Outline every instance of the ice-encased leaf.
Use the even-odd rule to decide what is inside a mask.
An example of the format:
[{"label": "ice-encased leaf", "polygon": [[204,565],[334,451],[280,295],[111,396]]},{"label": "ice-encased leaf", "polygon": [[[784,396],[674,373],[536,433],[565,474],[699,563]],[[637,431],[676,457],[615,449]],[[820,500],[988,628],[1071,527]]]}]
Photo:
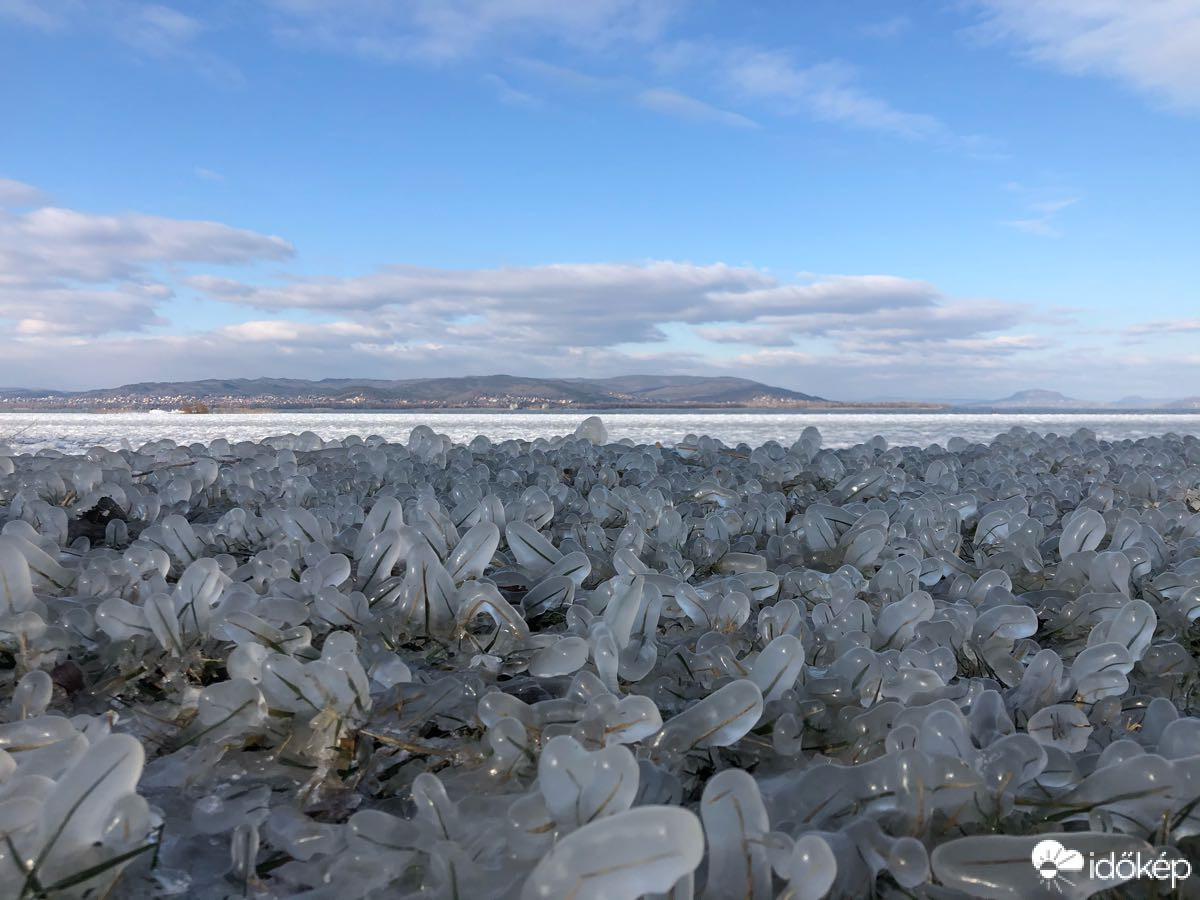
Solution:
[{"label": "ice-encased leaf", "polygon": [[557,736],[548,741],[542,751],[538,764],[538,784],[547,809],[561,828],[574,829],[599,818],[624,812],[632,804],[638,788],[639,771],[637,761],[631,752],[622,745],[614,744],[595,751],[587,751],[571,736]]},{"label": "ice-encased leaf", "polygon": [[873,644],[877,649],[899,648],[904,646],[912,637],[919,624],[932,618],[935,611],[935,606],[932,596],[924,590],[916,590],[897,601],[886,606],[881,610],[876,626]]},{"label": "ice-encased leaf", "polygon": [[1057,704],[1039,709],[1027,722],[1027,732],[1042,744],[1058,747],[1067,752],[1080,752],[1087,746],[1088,739],[1094,730],[1083,710],[1077,706],[1066,704]]},{"label": "ice-encased leaf", "polygon": [[173,597],[169,594],[159,592],[150,595],[143,609],[143,614],[153,634],[163,648],[174,655],[179,656],[183,655],[183,647],[179,621],[176,616],[176,608]]},{"label": "ice-encased leaf", "polygon": [[537,652],[531,659],[529,665],[529,673],[537,677],[550,677],[570,674],[581,668],[588,661],[589,647],[586,640],[577,636],[565,636]]},{"label": "ice-encased leaf", "polygon": [[511,778],[530,766],[532,759],[531,741],[524,725],[520,720],[510,717],[502,717],[487,728],[484,737],[484,743],[491,752],[488,771],[494,777],[502,779]]},{"label": "ice-encased leaf", "polygon": [[416,529],[404,525],[397,528],[389,528],[376,535],[362,547],[358,559],[355,582],[355,587],[365,592],[371,592],[391,577],[394,567],[401,558],[412,552],[414,547],[420,547],[423,554],[433,553],[426,546]]},{"label": "ice-encased leaf", "polygon": [[20,552],[27,562],[31,579],[38,589],[56,593],[60,593],[70,587],[75,582],[75,573],[63,567],[43,548],[16,534],[10,534],[6,532],[3,536],[4,544]]},{"label": "ice-encased leaf", "polygon": [[218,601],[225,586],[231,580],[221,571],[216,559],[206,558],[195,561],[185,569],[176,586],[174,594],[174,604],[181,627],[186,632],[196,634],[206,634],[212,617],[212,608]]},{"label": "ice-encased leaf", "polygon": [[491,561],[500,541],[500,531],[493,522],[482,522],[470,528],[462,537],[444,566],[454,583],[460,583],[466,580],[480,577]]},{"label": "ice-encased leaf", "polygon": [[204,545],[197,536],[191,523],[181,515],[172,515],[165,518],[160,525],[151,527],[143,536],[152,540],[169,553],[180,565],[185,567],[200,557],[204,551]]},{"label": "ice-encased leaf", "polygon": [[529,637],[529,628],[519,611],[506,601],[494,585],[482,583],[471,583],[465,586],[459,599],[456,620],[460,635],[468,633],[470,624],[480,615],[485,615],[492,619],[499,632],[506,633],[512,641],[519,645],[524,643]]},{"label": "ice-encased leaf", "polygon": [[258,726],[268,716],[266,703],[258,687],[249,680],[234,678],[207,686],[199,696],[197,710],[197,724],[201,727],[203,735],[212,741],[219,741],[229,737],[236,737]]},{"label": "ice-encased leaf", "polygon": [[657,733],[662,726],[661,714],[655,702],[649,697],[638,695],[627,696],[615,702],[610,702],[614,699],[609,695],[590,702],[584,715],[585,722],[593,716],[600,720],[602,737],[604,744],[632,744],[643,740]]},{"label": "ice-encased leaf", "polygon": [[654,741],[655,747],[667,752],[682,753],[698,748],[727,746],[739,740],[758,722],[763,710],[763,696],[757,685],[748,679],[740,679],[726,685],[691,706],[666,722]]},{"label": "ice-encased leaf", "polygon": [[551,610],[570,605],[575,595],[576,582],[564,575],[546,577],[527,592],[522,602],[526,615],[532,618]]},{"label": "ice-encased leaf", "polygon": [[596,620],[591,623],[588,629],[588,640],[592,661],[600,678],[608,690],[614,693],[620,691],[617,678],[619,657],[619,649],[608,623],[602,620]]},{"label": "ice-encased leaf", "polygon": [[60,778],[44,804],[38,836],[38,850],[34,862],[34,872],[49,870],[68,875],[70,859],[98,839],[119,801],[135,792],[144,762],[144,751],[137,739],[126,734],[111,734],[93,744],[86,756],[80,759]]},{"label": "ice-encased leaf", "polygon": [[677,881],[695,870],[704,853],[704,837],[700,821],[693,813],[677,807],[644,806],[592,822],[560,840],[533,870],[522,888],[521,900],[557,900],[570,897],[574,900],[608,900],[639,897],[644,894],[669,891]]},{"label": "ice-encased leaf", "polygon": [[1065,520],[1059,543],[1059,553],[1063,559],[1077,552],[1095,550],[1104,538],[1107,528],[1105,521],[1102,515],[1094,509],[1082,508]]},{"label": "ice-encased leaf", "polygon": [[1135,662],[1126,647],[1122,644],[1111,642],[1090,646],[1078,654],[1071,668],[1071,676],[1075,683],[1078,695],[1084,703],[1093,703],[1105,697],[1122,695],[1128,687],[1127,676]]},{"label": "ice-encased leaf", "polygon": [[451,802],[440,779],[432,773],[424,772],[415,778],[412,785],[412,797],[417,809],[416,819],[428,834],[432,834],[434,840],[457,841],[463,836],[463,826],[461,817],[455,804]]},{"label": "ice-encased leaf", "polygon": [[420,635],[444,635],[453,631],[457,606],[457,590],[449,574],[433,554],[427,551],[414,552],[405,576],[400,600],[406,622]]},{"label": "ice-encased leaf", "polygon": [[785,692],[791,689],[803,668],[805,662],[803,645],[800,639],[791,634],[782,634],[770,642],[759,655],[750,671],[750,678],[759,688],[766,703],[777,699]]},{"label": "ice-encased leaf", "polygon": [[563,558],[563,554],[535,529],[526,522],[511,522],[505,529],[506,542],[518,565],[535,575],[544,574]]},{"label": "ice-encased leaf", "polygon": [[569,578],[578,587],[582,585],[592,570],[591,561],[583,551],[575,551],[563,555],[556,563],[543,573],[543,577],[547,580],[551,578],[560,576]]},{"label": "ice-encased leaf", "polygon": [[405,525],[402,505],[397,498],[384,496],[377,499],[365,519],[357,537],[354,549],[354,560],[362,560],[366,554],[371,543],[379,534],[389,530],[398,531]]},{"label": "ice-encased leaf", "polygon": [[604,611],[604,619],[609,625],[618,649],[623,649],[628,643],[635,624],[642,609],[647,600],[646,593],[647,586],[644,577],[639,576],[627,579],[627,583],[615,585],[614,593]]},{"label": "ice-encased leaf", "polygon": [[23,675],[14,689],[10,703],[10,714],[13,719],[22,719],[43,715],[52,698],[54,683],[49,673],[39,670],[34,670]]},{"label": "ice-encased leaf", "polygon": [[1109,642],[1119,643],[1125,647],[1134,660],[1140,660],[1152,641],[1157,623],[1157,617],[1152,607],[1143,600],[1134,599],[1124,603],[1116,615],[1097,624],[1089,634],[1088,644],[1092,646]]},{"label": "ice-encased leaf", "polygon": [[760,639],[765,645],[782,634],[792,634],[800,627],[801,617],[799,609],[794,600],[784,599],[769,607],[763,608],[758,617],[758,629]]},{"label": "ice-encased leaf", "polygon": [[746,898],[750,900],[763,900],[772,896],[771,868],[763,838],[770,829],[769,820],[757,784],[752,776],[740,769],[726,769],[710,778],[701,797],[700,811],[708,847],[708,868],[704,896],[714,898]]},{"label": "ice-encased leaf", "polygon": [[417,822],[391,815],[379,810],[363,810],[352,815],[347,822],[348,840],[352,845],[359,843],[370,852],[396,853],[407,859],[422,847],[421,829]]},{"label": "ice-encased leaf", "polygon": [[29,564],[15,544],[15,539],[7,535],[0,535],[0,616],[5,616],[30,610],[35,602],[33,592]]},{"label": "ice-encased leaf", "polygon": [[95,612],[95,624],[114,641],[124,640],[140,635],[152,635],[153,631],[144,609],[134,605],[119,597],[109,597],[100,603]]},{"label": "ice-encased leaf", "polygon": [[311,715],[325,707],[325,697],[304,665],[291,657],[278,653],[271,653],[262,664],[262,679],[260,688],[270,708],[274,709]]},{"label": "ice-encased leaf", "polygon": [[805,834],[796,841],[790,853],[775,863],[774,868],[788,883],[788,897],[797,900],[819,900],[826,896],[838,875],[837,858],[825,838],[815,834]]}]

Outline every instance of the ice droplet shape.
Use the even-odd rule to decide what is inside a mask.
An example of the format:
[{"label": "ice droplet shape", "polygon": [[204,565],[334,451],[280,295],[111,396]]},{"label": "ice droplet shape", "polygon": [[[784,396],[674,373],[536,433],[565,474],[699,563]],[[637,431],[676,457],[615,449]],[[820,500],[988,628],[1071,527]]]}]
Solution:
[{"label": "ice droplet shape", "polygon": [[567,836],[554,846],[528,877],[521,892],[522,900],[533,900],[570,897],[580,900],[632,900],[645,894],[669,891],[680,879],[689,874],[699,865],[704,851],[704,836],[700,821],[692,812],[676,807],[644,806],[593,822]]}]

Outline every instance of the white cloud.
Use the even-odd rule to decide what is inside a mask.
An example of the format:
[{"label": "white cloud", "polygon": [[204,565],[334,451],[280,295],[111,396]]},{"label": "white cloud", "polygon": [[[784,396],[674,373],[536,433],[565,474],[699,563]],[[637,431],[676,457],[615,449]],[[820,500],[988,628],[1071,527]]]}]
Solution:
[{"label": "white cloud", "polygon": [[589,0],[585,2],[562,2],[558,0],[412,0],[402,3],[388,3],[377,0],[271,0],[278,15],[277,32],[287,40],[384,61],[412,59],[439,62],[458,60],[504,41],[510,46],[535,37],[555,40],[572,47],[594,49],[622,42],[646,43],[658,37],[677,5],[669,0]]},{"label": "white cloud", "polygon": [[1126,328],[1127,334],[1140,336],[1151,335],[1200,332],[1200,318],[1181,318],[1157,320],[1138,323]]},{"label": "white cloud", "polygon": [[240,343],[282,343],[305,346],[327,346],[340,347],[364,341],[374,341],[389,336],[386,329],[358,322],[340,321],[316,323],[281,320],[253,320],[218,328],[213,333],[214,337]]},{"label": "white cloud", "polygon": [[510,61],[513,67],[540,79],[548,86],[559,86],[581,91],[594,92],[610,91],[627,87],[627,79],[601,76],[530,57],[518,57]]},{"label": "white cloud", "polygon": [[798,67],[786,53],[756,49],[732,54],[725,74],[734,86],[748,96],[776,102],[787,113],[805,112],[819,119],[895,134],[909,139],[944,139],[951,136],[947,127],[932,115],[904,111],[856,85],[854,69],[841,62],[833,61]]},{"label": "white cloud", "polygon": [[204,21],[170,6],[133,0],[0,0],[0,16],[21,25],[49,32],[84,31],[117,41],[138,56],[180,62],[217,83],[228,85],[240,84],[242,77],[239,69],[226,59],[199,48],[198,43],[206,29]]},{"label": "white cloud", "polygon": [[[482,269],[449,269],[394,266],[352,277],[286,277],[263,282],[211,269],[189,276],[196,264],[239,265],[292,255],[287,240],[220,224],[136,213],[101,214],[35,204],[31,210],[0,212],[0,382],[40,386],[259,374],[390,377],[507,371],[551,376],[616,374],[631,371],[732,372],[832,397],[893,392],[891,380],[917,379],[904,389],[917,396],[954,379],[955,370],[976,376],[1065,365],[1062,349],[1021,326],[1040,322],[1037,311],[1015,303],[947,296],[929,282],[892,275],[804,275],[786,281],[756,267],[660,260],[637,263],[567,263]],[[224,305],[223,325],[180,335],[163,317],[180,284]]]},{"label": "white cloud", "polygon": [[[287,41],[387,62],[414,61],[443,64],[471,58],[503,55],[511,64],[560,84],[588,91],[618,89],[630,92],[635,103],[665,115],[738,127],[756,127],[752,118],[667,87],[638,87],[634,70],[647,59],[665,71],[690,67],[705,77],[717,75],[724,88],[749,98],[773,103],[779,111],[906,137],[941,142],[979,155],[996,153],[985,137],[957,135],[934,116],[902,110],[859,85],[855,69],[837,60],[799,67],[784,52],[709,42],[668,40],[668,28],[683,5],[675,0],[591,0],[571,3],[558,0],[413,0],[395,5],[371,0],[271,0],[278,15],[275,32]],[[616,65],[618,74],[594,75],[522,55],[522,50],[540,38]],[[504,101],[528,106],[535,99],[493,75],[486,79]],[[908,24],[903,15],[875,25],[880,36],[899,34]]]},{"label": "white cloud", "polygon": [[668,88],[658,88],[642,91],[637,98],[638,104],[648,109],[668,115],[699,122],[720,124],[740,128],[758,128],[757,123],[747,117],[734,112],[724,110],[700,100]]},{"label": "white cloud", "polygon": [[[635,350],[642,365],[703,367],[723,364],[729,344],[775,351],[762,358],[774,361],[802,356],[847,359],[893,359],[901,352],[911,353],[910,365],[923,355],[954,354],[999,355],[1035,349],[1032,337],[1003,338],[1003,333],[1029,317],[1024,306],[996,301],[949,299],[927,282],[885,275],[811,277],[786,284],[755,268],[656,261],[638,264],[596,263],[467,270],[394,267],[354,278],[298,278],[278,285],[256,285],[204,275],[189,279],[190,286],[230,303],[272,311],[285,318],[293,310],[339,316],[339,325],[316,325],[257,320],[224,331],[232,339],[331,348],[352,342],[365,356],[411,360],[413,335],[441,349],[441,372],[454,371],[455,360],[486,361],[492,371],[496,360],[519,360],[522,372],[531,364],[550,373],[563,373],[564,359],[611,373],[631,364]],[[696,336],[683,352],[674,338],[682,330]],[[823,342],[819,353],[801,345],[814,340]]]},{"label": "white cloud", "polygon": [[[1019,304],[987,300],[956,300],[944,297],[930,286],[911,281],[907,295],[897,286],[892,294],[873,292],[864,283],[862,293],[854,294],[851,287],[858,279],[843,279],[839,288],[845,294],[842,303],[800,305],[756,316],[746,325],[700,326],[695,333],[715,343],[740,344],[764,348],[789,347],[815,340],[830,342],[842,359],[857,359],[870,366],[876,359],[895,360],[903,353],[927,354],[930,358],[967,349],[977,352],[1007,353],[1039,348],[1040,337],[999,334],[1033,318],[1030,310]],[[830,285],[820,284],[813,286],[823,290]]]},{"label": "white cloud", "polygon": [[833,275],[804,283],[769,286],[714,294],[713,299],[721,303],[720,310],[734,313],[739,319],[747,315],[836,313],[853,314],[878,310],[934,306],[938,297],[936,289],[926,282],[886,275]]},{"label": "white cloud", "polygon": [[1000,224],[1026,233],[1043,237],[1057,237],[1062,234],[1044,218],[1025,218],[1021,219],[1005,220]]},{"label": "white cloud", "polygon": [[1200,111],[1200,0],[1057,0],[1053,4],[1034,0],[974,0],[984,11],[986,33],[1013,41],[1025,49],[1030,57],[1076,75],[1102,75],[1120,80],[1174,108]]},{"label": "white cloud", "polygon": [[0,211],[0,316],[17,335],[32,336],[83,334],[130,331],[164,323],[156,309],[174,293],[163,269],[186,263],[246,264],[261,259],[281,259],[291,255],[292,247],[283,239],[212,222],[168,218],[135,213],[104,215],[39,204],[41,193],[26,184],[0,181],[0,206],[33,206],[25,212]]},{"label": "white cloud", "polygon": [[911,19],[906,15],[901,14],[885,19],[865,24],[860,30],[864,36],[880,39],[887,39],[894,38],[908,31],[912,25]]},{"label": "white cloud", "polygon": [[483,83],[491,88],[501,102],[507,105],[534,108],[541,105],[540,99],[529,93],[515,88],[503,78],[494,74],[484,75]]},{"label": "white cloud", "polygon": [[152,56],[166,57],[178,53],[200,34],[203,29],[200,21],[175,9],[157,4],[139,4],[126,7],[116,28],[116,36],[129,45]]},{"label": "white cloud", "polygon": [[114,332],[136,331],[152,326],[166,324],[156,309],[170,293],[161,286],[124,283],[103,289],[47,285],[13,288],[0,283],[0,319],[8,320],[8,326],[18,335],[55,336],[98,335]]},{"label": "white cloud", "polygon": [[683,312],[698,303],[710,304],[709,295],[721,291],[737,292],[775,285],[774,279],[759,270],[722,264],[700,265],[670,261],[655,261],[642,264],[600,263],[558,264],[490,269],[442,269],[395,265],[366,276],[300,279],[282,285],[261,287],[199,277],[192,284],[229,300],[263,308],[354,309],[369,310],[387,307],[418,307],[436,313],[456,316],[498,310],[515,316],[523,309],[582,313],[593,306],[597,315],[629,314],[647,318]]},{"label": "white cloud", "polygon": [[63,26],[66,16],[74,12],[79,4],[73,0],[0,0],[0,17],[8,18],[24,25],[48,31],[54,30]]},{"label": "white cloud", "polygon": [[75,337],[0,334],[0,383],[44,387],[111,386],[141,380],[175,380],[211,377],[370,377],[387,378],[506,373],[550,376],[600,376],[634,372],[738,375],[834,398],[899,397],[909,399],[940,399],[950,397],[1000,397],[1029,386],[1051,386],[1076,396],[1106,399],[1132,393],[1161,397],[1164,384],[1176,385],[1173,395],[1197,394],[1200,353],[1122,353],[1103,347],[1028,346],[1008,352],[974,341],[945,347],[895,346],[884,352],[856,353],[821,348],[763,347],[727,356],[698,351],[624,351],[611,348],[567,348],[553,354],[519,355],[506,346],[459,345],[415,334],[399,335],[388,341],[366,338],[320,340],[318,325],[300,332],[294,342],[281,333],[257,332],[255,341],[235,340],[225,328],[178,335]]},{"label": "white cloud", "polygon": [[707,341],[718,344],[743,344],[761,347],[789,347],[795,344],[797,335],[787,330],[769,326],[754,326],[723,324],[719,325],[699,326],[694,329],[697,335]]},{"label": "white cloud", "polygon": [[702,266],[669,261],[656,261],[643,264],[564,264],[472,270],[457,270],[396,266],[359,277],[297,279],[281,285],[252,286],[227,279],[198,276],[188,283],[222,300],[267,310],[301,309],[358,313],[375,321],[387,321],[400,331],[419,329],[430,336],[464,342],[550,350],[557,346],[608,346],[620,343],[662,340],[662,323],[711,321],[722,318],[738,303],[737,294],[776,283],[762,271],[716,264]]},{"label": "white cloud", "polygon": [[284,259],[292,254],[291,244],[281,238],[207,221],[164,218],[137,213],[102,215],[55,207],[40,207],[20,215],[0,215],[0,283],[24,282],[51,279],[72,279],[95,282],[134,278],[146,264],[174,262],[244,263],[259,259]]},{"label": "white cloud", "polygon": [[0,177],[0,210],[31,206],[44,202],[46,198],[42,192],[33,186],[14,180]]},{"label": "white cloud", "polygon": [[1007,186],[1008,191],[1026,196],[1026,205],[1029,215],[1000,222],[1004,226],[1030,234],[1042,237],[1058,237],[1062,234],[1057,219],[1059,213],[1079,202],[1079,197],[1062,197],[1054,199],[1033,199],[1037,194],[1022,186],[1014,183]]}]

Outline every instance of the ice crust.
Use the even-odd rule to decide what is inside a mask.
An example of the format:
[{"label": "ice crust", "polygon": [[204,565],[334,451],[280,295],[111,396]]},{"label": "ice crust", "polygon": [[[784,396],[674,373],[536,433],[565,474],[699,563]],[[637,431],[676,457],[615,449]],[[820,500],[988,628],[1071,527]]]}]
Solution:
[{"label": "ice crust", "polygon": [[1200,833],[1200,672],[1200,439],[1169,434],[1122,442],[1013,430],[987,442],[891,448],[883,437],[834,451],[809,427],[790,445],[732,446],[694,434],[671,446],[612,442],[604,422],[592,416],[565,437],[459,443],[420,425],[405,442],[299,434],[252,441],[34,453],[0,450],[0,897],[558,898],[1085,897],[1129,882],[1084,868],[1047,877],[1033,862],[1051,840],[1080,853],[1195,859]]}]

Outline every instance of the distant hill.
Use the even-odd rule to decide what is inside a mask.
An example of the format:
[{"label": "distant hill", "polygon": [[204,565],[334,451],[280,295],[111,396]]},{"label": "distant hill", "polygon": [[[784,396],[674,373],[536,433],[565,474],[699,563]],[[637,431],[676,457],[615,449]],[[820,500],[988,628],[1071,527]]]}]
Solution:
[{"label": "distant hill", "polygon": [[741,378],[727,377],[632,375],[601,379],[560,379],[493,375],[394,380],[376,379],[328,379],[314,380],[279,378],[213,379],[179,382],[141,382],[108,389],[68,392],[17,388],[0,390],[0,404],[8,408],[193,408],[302,408],[325,407],[375,409],[402,408],[624,408],[709,407],[789,408],[857,406],[864,404],[842,404],[817,396]]},{"label": "distant hill", "polygon": [[1172,400],[1134,395],[1126,396],[1114,401],[1096,401],[1074,398],[1057,391],[1040,389],[1022,390],[1002,399],[953,404],[960,408],[1013,411],[1018,410],[1119,410],[1127,411],[1146,410],[1178,411],[1200,409],[1200,397],[1194,397]]},{"label": "distant hill", "polygon": [[1039,389],[1021,390],[1003,399],[976,402],[971,406],[981,406],[993,409],[1042,409],[1063,408],[1078,409],[1097,405],[1092,403],[1067,396],[1058,391]]},{"label": "distant hill", "polygon": [[599,380],[594,383],[623,396],[664,404],[683,402],[724,404],[729,403],[748,403],[763,398],[822,403],[830,402],[818,396],[769,386],[746,379],[733,377],[671,376],[644,376],[632,375]]},{"label": "distant hill", "polygon": [[682,408],[936,410],[981,411],[1119,410],[1157,410],[1175,412],[1200,410],[1200,395],[1173,400],[1129,396],[1110,402],[1083,401],[1054,390],[1026,389],[997,400],[943,400],[919,403],[893,399],[856,402],[844,402],[733,376],[627,375],[604,378],[545,378],[501,374],[497,375],[402,379],[330,378],[315,380],[287,378],[242,378],[165,382],[142,382],[102,389],[70,391],[0,386],[0,410],[122,410],[155,409],[180,410],[362,409],[367,410],[460,408],[523,409],[657,409]]}]

